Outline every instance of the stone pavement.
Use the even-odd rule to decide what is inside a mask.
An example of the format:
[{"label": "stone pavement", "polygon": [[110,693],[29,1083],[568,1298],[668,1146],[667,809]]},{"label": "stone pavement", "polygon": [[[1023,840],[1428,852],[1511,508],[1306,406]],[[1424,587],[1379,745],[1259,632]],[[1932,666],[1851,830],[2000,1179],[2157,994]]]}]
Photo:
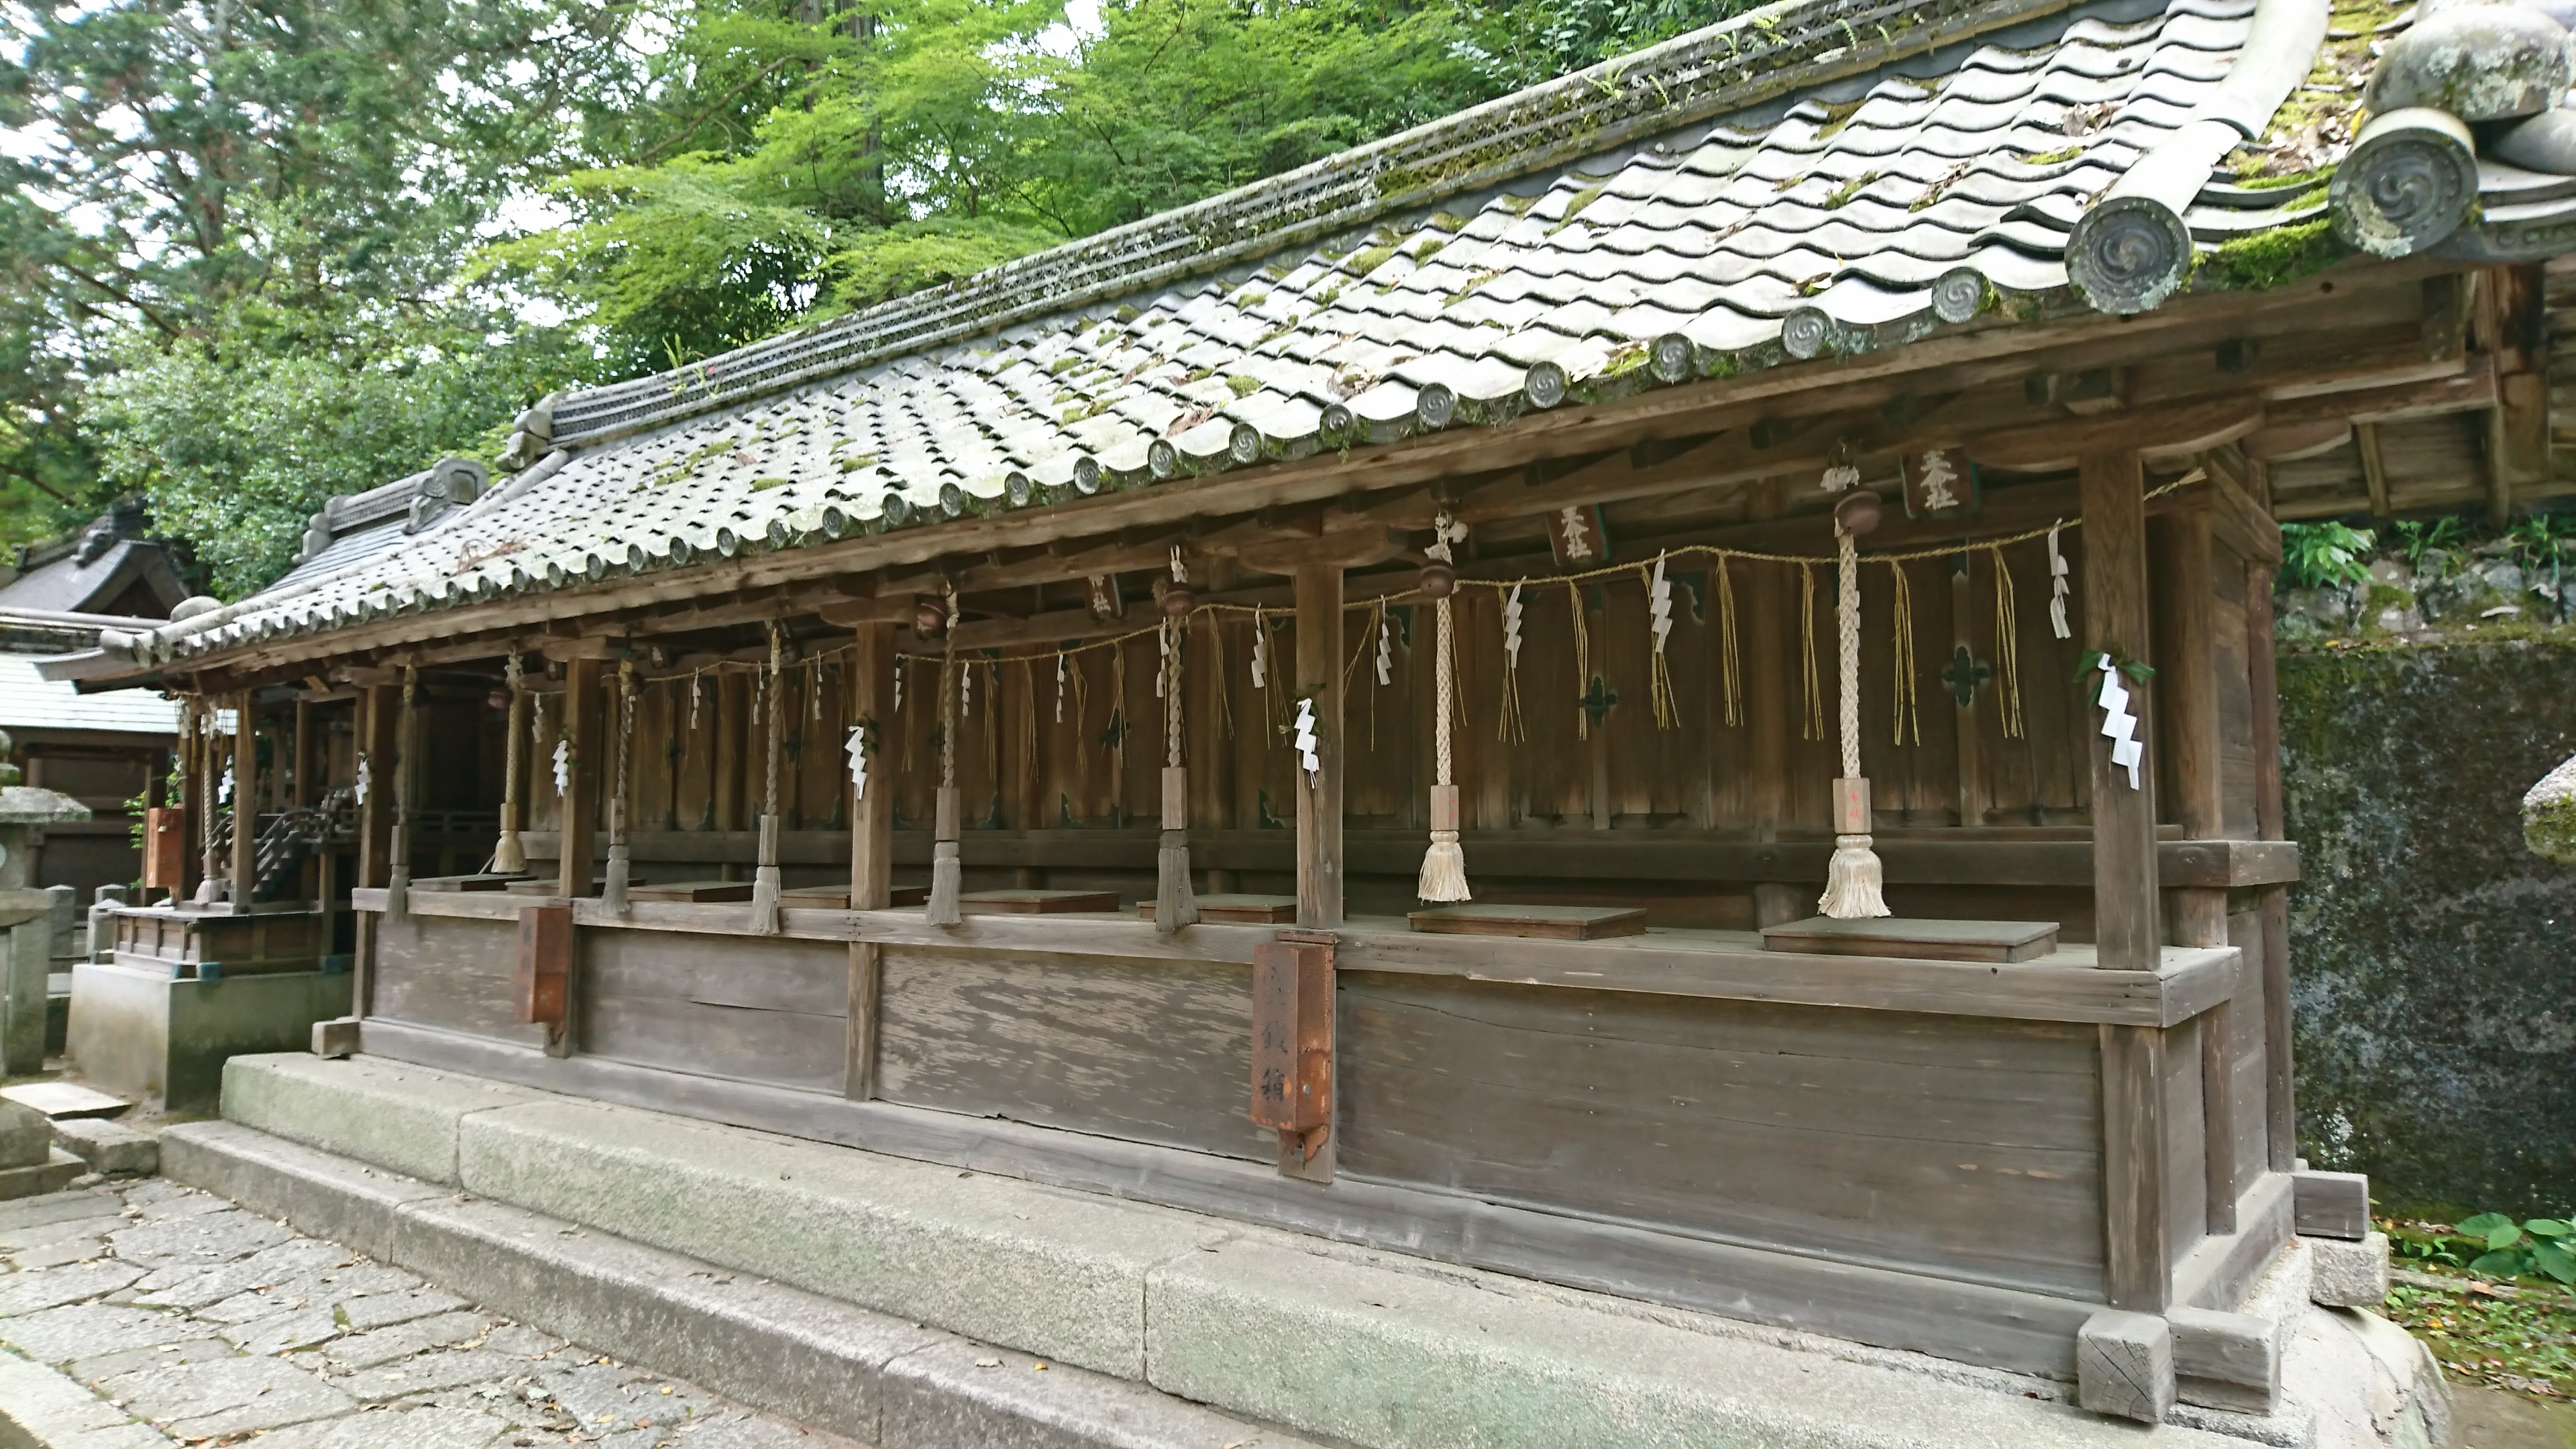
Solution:
[{"label": "stone pavement", "polygon": [[854,1449],[849,1440],[797,1427],[478,1310],[420,1279],[159,1178],[0,1204],[0,1346],[0,1443],[17,1443],[11,1427],[57,1449],[256,1442],[263,1449],[480,1449],[581,1443],[633,1449]]}]

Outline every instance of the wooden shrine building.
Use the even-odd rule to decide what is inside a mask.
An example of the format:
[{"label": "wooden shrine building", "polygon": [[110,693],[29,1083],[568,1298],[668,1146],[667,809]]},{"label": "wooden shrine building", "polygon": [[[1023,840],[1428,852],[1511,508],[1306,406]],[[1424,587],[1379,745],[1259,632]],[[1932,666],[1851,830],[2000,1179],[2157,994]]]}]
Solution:
[{"label": "wooden shrine building", "polygon": [[[2173,1318],[2185,1399],[2262,1406],[2277,1382],[2226,1351],[2231,1310],[2289,1242],[2297,1212],[2282,810],[2271,656],[2278,519],[2484,506],[2500,517],[2566,490],[2548,419],[2555,254],[2576,247],[2576,158],[2552,173],[2565,38],[2490,26],[2536,82],[2443,85],[2384,7],[2305,0],[1785,0],[1784,4],[1200,204],[659,376],[552,398],[525,414],[493,478],[334,504],[285,584],[50,666],[92,688],[154,686],[246,721],[231,738],[192,731],[188,844],[144,936],[261,922],[278,961],[353,933],[365,1053],[1071,1186],[1990,1365],[2069,1375],[2085,1323],[2106,1306]],[[227,762],[237,798],[352,811],[348,860],[271,864],[209,804]]]}]

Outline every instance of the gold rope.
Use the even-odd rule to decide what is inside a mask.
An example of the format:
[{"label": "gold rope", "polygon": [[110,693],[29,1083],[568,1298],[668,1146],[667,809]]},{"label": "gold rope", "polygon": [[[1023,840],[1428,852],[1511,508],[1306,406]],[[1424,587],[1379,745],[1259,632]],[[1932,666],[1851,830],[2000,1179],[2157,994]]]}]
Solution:
[{"label": "gold rope", "polygon": [[1720,555],[1716,569],[1725,724],[1735,727],[1742,725],[1742,696],[1736,610],[1727,557]]},{"label": "gold rope", "polygon": [[1222,621],[1210,618],[1211,677],[1217,682],[1213,690],[1220,738],[1231,739],[1233,735],[1229,698],[1230,692],[1226,684],[1225,659]]},{"label": "gold rope", "polygon": [[1034,666],[1035,655],[1019,659],[1021,684],[1019,692],[1024,706],[1020,736],[1020,750],[1033,777],[1038,768],[1037,760],[1039,751],[1038,728],[1039,695],[1035,685]]},{"label": "gold rope", "polygon": [[1578,739],[1589,739],[1590,715],[1581,704],[1590,684],[1588,633],[1580,584],[1568,579],[1568,595],[1573,631],[1575,665],[1577,678]]},{"label": "gold rope", "polygon": [[2015,591],[2008,565],[1999,546],[1991,549],[1995,571],[1996,665],[2000,690],[1999,706],[2005,739],[2024,738],[2024,723],[2018,663],[2018,629]]},{"label": "gold rope", "polygon": [[1895,665],[1893,723],[1894,743],[1905,745],[1910,728],[1913,744],[1920,746],[1919,701],[1917,682],[1914,625],[1909,580],[1902,562],[1891,560],[1889,564],[1894,580],[1892,593]]},{"label": "gold rope", "polygon": [[1802,740],[1821,740],[1825,738],[1824,715],[1815,625],[1815,596],[1812,564],[1802,562],[1798,565],[1800,573],[1800,608],[1802,640],[1803,689]]}]

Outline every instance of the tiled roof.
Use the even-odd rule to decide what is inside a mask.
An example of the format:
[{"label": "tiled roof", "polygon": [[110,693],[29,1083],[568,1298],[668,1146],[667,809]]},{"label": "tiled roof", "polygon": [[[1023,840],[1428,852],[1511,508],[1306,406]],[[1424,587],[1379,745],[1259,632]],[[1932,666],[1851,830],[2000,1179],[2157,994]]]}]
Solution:
[{"label": "tiled roof", "polygon": [[[1577,78],[1621,103],[1588,153],[1317,241],[1304,236],[1210,276],[1151,248],[1104,274],[1097,239],[674,374],[562,399],[553,409],[554,440],[577,450],[535,487],[507,486],[352,569],[299,568],[296,584],[144,640],[148,663],[419,609],[1059,499],[1374,443],[1828,353],[1893,346],[1995,314],[2034,318],[2077,309],[2064,262],[2067,235],[2090,201],[2210,102],[2245,41],[2254,0],[2108,0],[2030,20],[2031,7],[1985,6],[1986,34],[1720,115],[1640,103],[1625,62]],[[2184,216],[2200,245],[2323,215],[2323,196],[2211,185]],[[1635,58],[1649,76],[1697,63],[1764,32],[1739,20]],[[1459,154],[1422,140],[1438,126],[1345,157],[1341,168],[1386,191],[1394,155]],[[1563,81],[1441,124],[1473,136],[1508,132]],[[1278,207],[1257,188],[1113,235],[1177,236],[1226,208]],[[1034,278],[1063,281],[1052,316],[1014,321],[1011,302]],[[944,328],[978,335],[856,365]],[[1350,214],[1310,185],[1301,181],[1309,220]],[[1827,1],[1776,15],[1872,15]],[[656,430],[618,439],[618,429],[677,414]],[[687,414],[743,393],[753,401]]]},{"label": "tiled roof", "polygon": [[82,694],[71,683],[50,681],[40,675],[32,658],[20,654],[0,652],[0,729],[90,730],[175,735],[178,727],[176,702],[160,695],[137,690]]}]

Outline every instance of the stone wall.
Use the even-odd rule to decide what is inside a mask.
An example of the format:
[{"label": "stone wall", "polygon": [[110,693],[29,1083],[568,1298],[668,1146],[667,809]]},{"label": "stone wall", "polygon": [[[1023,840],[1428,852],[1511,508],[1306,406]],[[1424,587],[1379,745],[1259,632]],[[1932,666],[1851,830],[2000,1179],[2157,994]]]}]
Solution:
[{"label": "stone wall", "polygon": [[2576,1205],[2576,869],[2542,860],[2524,846],[2519,804],[2525,790],[2576,751],[2576,628],[2495,623],[2484,629],[2285,644],[2280,663],[2289,834],[2303,845],[2306,879],[2290,895],[2301,1142],[2315,1165],[2369,1172],[2383,1205],[2557,1213]]}]

